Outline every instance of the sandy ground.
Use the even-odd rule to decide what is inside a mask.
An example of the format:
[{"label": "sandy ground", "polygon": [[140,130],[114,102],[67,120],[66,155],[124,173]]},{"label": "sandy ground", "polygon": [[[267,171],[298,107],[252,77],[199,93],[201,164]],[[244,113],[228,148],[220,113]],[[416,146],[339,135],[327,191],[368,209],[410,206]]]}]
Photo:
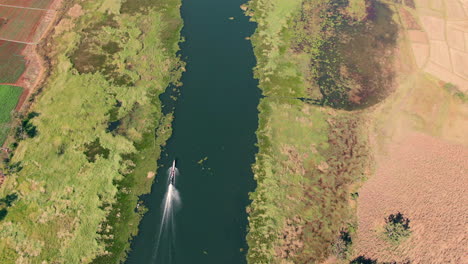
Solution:
[{"label": "sandy ground", "polygon": [[[417,132],[410,132],[389,146],[387,154],[379,156],[376,174],[362,188],[359,193],[358,211],[359,227],[357,246],[357,251],[366,256],[381,261],[403,261],[408,259],[415,263],[468,263],[466,252],[468,245],[467,231],[468,227],[467,219],[468,205],[468,147],[457,145]],[[409,239],[397,247],[393,247],[382,239],[377,231],[384,223],[384,218],[389,214],[400,212],[410,219],[410,226],[413,233]]]}]

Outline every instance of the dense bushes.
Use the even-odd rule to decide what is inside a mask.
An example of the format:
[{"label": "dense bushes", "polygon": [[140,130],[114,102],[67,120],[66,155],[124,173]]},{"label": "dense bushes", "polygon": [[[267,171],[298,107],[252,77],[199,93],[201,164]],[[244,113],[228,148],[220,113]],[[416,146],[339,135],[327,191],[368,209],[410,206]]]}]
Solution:
[{"label": "dense bushes", "polygon": [[385,220],[384,232],[385,238],[391,242],[392,243],[398,243],[405,239],[409,237],[411,233],[410,226],[409,227],[410,220],[402,215],[399,211],[398,213],[389,215]]}]

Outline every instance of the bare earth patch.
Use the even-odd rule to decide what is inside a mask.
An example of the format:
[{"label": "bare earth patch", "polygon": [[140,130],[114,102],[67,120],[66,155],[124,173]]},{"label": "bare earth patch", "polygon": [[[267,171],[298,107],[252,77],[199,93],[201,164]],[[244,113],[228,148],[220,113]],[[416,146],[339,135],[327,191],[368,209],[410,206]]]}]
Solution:
[{"label": "bare earth patch", "polygon": [[[403,8],[399,8],[399,13],[409,37],[413,45],[413,51],[418,67],[438,78],[444,81],[450,82],[458,87],[461,91],[468,92],[468,74],[466,69],[468,64],[468,1],[463,0],[417,0],[415,12],[410,12]],[[429,48],[420,44],[424,38],[421,34],[427,35],[430,40]],[[413,28],[419,20],[422,26],[421,31],[416,33]],[[428,56],[427,49],[431,50]],[[423,50],[419,50],[422,46]]]},{"label": "bare earth patch", "polygon": [[[467,228],[468,196],[467,192],[468,180],[468,147],[454,144],[417,132],[409,132],[404,134],[388,148],[386,154],[378,156],[376,174],[366,182],[359,192],[358,212],[359,224],[356,253],[380,261],[400,261],[411,260],[411,263],[468,263],[466,251],[468,247]],[[400,212],[410,219],[411,237],[397,246],[393,246],[384,240],[376,230],[384,224],[384,218],[395,212]]]}]

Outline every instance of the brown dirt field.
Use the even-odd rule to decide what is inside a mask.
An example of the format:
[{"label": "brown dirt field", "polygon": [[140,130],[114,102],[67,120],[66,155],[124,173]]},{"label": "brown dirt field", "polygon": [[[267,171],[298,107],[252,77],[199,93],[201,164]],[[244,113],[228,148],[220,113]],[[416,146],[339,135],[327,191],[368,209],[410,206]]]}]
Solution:
[{"label": "brown dirt field", "polygon": [[[466,68],[468,64],[468,17],[465,13],[462,2],[457,0],[446,0],[444,6],[440,6],[436,3],[437,9],[432,5],[438,1],[424,1],[418,0],[416,11],[411,13],[416,21],[419,15],[422,27],[421,32],[410,30],[406,27],[406,33],[413,46],[413,54],[419,68],[433,75],[443,81],[452,83],[460,90],[464,92],[468,92],[468,77]],[[409,11],[400,7],[399,13],[402,21],[406,23]],[[429,56],[426,52],[427,48],[418,44],[425,41],[424,33],[429,39]],[[468,4],[467,0],[464,4]]]},{"label": "brown dirt field", "polygon": [[463,20],[465,21],[450,21],[450,22],[449,26],[462,31],[466,33],[468,33],[468,20]]},{"label": "brown dirt field", "polygon": [[430,53],[431,61],[439,65],[444,67],[446,69],[451,70],[452,68],[448,46],[446,42],[440,41],[430,41]]},{"label": "brown dirt field", "polygon": [[8,21],[3,25],[0,30],[0,37],[4,39],[25,42],[29,42],[34,43],[35,41],[34,36],[37,31],[42,19],[48,11],[26,9],[9,7],[4,6],[0,6],[0,16]]},{"label": "brown dirt field", "polygon": [[430,40],[445,40],[445,22],[443,19],[431,16],[421,16],[420,18],[423,25],[426,30]]},{"label": "brown dirt field", "polygon": [[452,48],[454,48],[463,51],[465,50],[465,45],[464,32],[455,28],[451,26],[447,27],[447,39],[448,45]]},{"label": "brown dirt field", "polygon": [[443,10],[444,6],[444,1],[442,0],[431,0],[429,1],[430,5],[430,8],[436,10]]},{"label": "brown dirt field", "polygon": [[412,43],[412,47],[416,62],[418,66],[418,67],[422,67],[426,64],[428,57],[429,59],[429,54],[430,50],[429,45],[425,44],[418,43],[414,43],[413,45]]},{"label": "brown dirt field", "polygon": [[[388,147],[387,154],[378,156],[378,165],[375,176],[368,180],[359,192],[358,210],[359,226],[356,250],[357,254],[381,261],[403,261],[408,259],[415,263],[468,263],[468,258],[465,253],[468,248],[468,239],[466,233],[468,226],[467,218],[468,206],[468,150],[466,146],[457,145],[417,132],[409,132]],[[384,224],[384,217],[396,212],[400,212],[410,219],[411,237],[396,247],[392,246],[380,238],[376,230]]]},{"label": "brown dirt field", "polygon": [[[412,264],[468,263],[468,212],[468,138],[466,134],[468,130],[468,106],[443,87],[445,83],[433,76],[445,76],[444,81],[464,84],[464,80],[441,66],[430,61],[418,69],[408,58],[411,54],[421,50],[422,44],[414,41],[409,36],[400,43],[401,54],[396,60],[401,64],[408,65],[398,70],[398,84],[395,92],[376,108],[371,115],[370,136],[376,162],[375,173],[364,183],[359,191],[357,214],[359,226],[354,243],[354,257],[363,256],[381,262],[395,262],[400,263],[410,260]],[[410,225],[412,232],[410,237],[396,246],[384,240],[381,233],[387,216],[399,212],[411,220]],[[430,56],[420,53],[420,59],[429,59]],[[431,41],[445,44],[444,48],[448,51],[446,43],[441,41]]]},{"label": "brown dirt field", "polygon": [[453,0],[446,1],[448,0],[445,1],[446,10],[446,14],[447,20],[462,20],[466,19],[466,18],[463,7],[460,2]]},{"label": "brown dirt field", "polygon": [[0,0],[0,4],[16,6],[25,7],[36,8],[40,8],[47,9],[51,7],[54,1],[52,0]]},{"label": "brown dirt field", "polygon": [[416,30],[408,30],[408,36],[412,42],[422,43],[426,44],[430,44],[429,43],[426,33],[424,31]]},{"label": "brown dirt field", "polygon": [[468,52],[468,32],[466,32],[464,33],[465,39],[465,50],[467,50]]},{"label": "brown dirt field", "polygon": [[451,56],[453,63],[454,72],[464,78],[468,79],[468,54],[463,52],[462,52],[452,49],[451,52]]}]

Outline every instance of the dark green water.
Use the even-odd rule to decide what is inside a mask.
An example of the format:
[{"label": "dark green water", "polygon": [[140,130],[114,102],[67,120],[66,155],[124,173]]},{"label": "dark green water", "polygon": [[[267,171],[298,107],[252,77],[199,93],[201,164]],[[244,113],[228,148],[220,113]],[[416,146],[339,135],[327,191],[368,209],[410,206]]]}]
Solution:
[{"label": "dark green water", "polygon": [[[186,40],[181,46],[181,55],[187,63],[187,70],[182,79],[181,95],[175,105],[175,117],[173,134],[167,145],[159,162],[163,167],[158,170],[158,175],[151,194],[142,198],[149,210],[141,222],[139,235],[134,239],[127,263],[132,264],[162,263],[199,264],[245,264],[247,215],[245,209],[249,203],[248,192],[253,191],[255,186],[251,169],[257,149],[255,132],[258,126],[257,107],[260,96],[256,81],[253,77],[252,68],[256,65],[251,43],[244,38],[253,34],[255,26],[244,17],[239,7],[244,0],[184,0],[181,11],[184,23],[182,34]],[[182,206],[175,216],[175,236],[169,241],[161,240],[158,261],[153,260],[157,237],[160,226],[162,200],[167,187],[166,171],[171,165],[173,159],[177,159],[177,166],[180,172],[176,185],[182,200]],[[167,248],[174,242],[171,261],[167,260]],[[170,104],[168,96],[163,96],[163,103]],[[206,156],[207,160],[202,164],[197,163]]]}]

